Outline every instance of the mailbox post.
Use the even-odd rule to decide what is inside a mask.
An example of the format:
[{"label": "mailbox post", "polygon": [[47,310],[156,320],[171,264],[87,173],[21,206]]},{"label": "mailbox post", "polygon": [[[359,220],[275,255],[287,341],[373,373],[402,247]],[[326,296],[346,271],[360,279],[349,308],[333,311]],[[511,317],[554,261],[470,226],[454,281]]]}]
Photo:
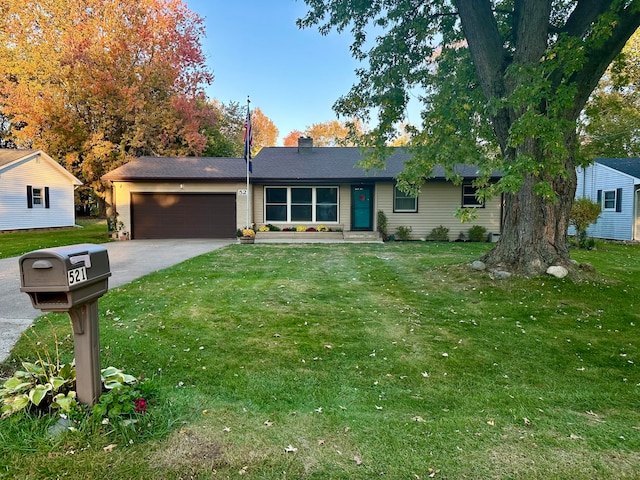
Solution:
[{"label": "mailbox post", "polygon": [[29,295],[34,308],[44,311],[68,312],[73,325],[76,372],[76,389],[79,402],[92,406],[98,401],[101,391],[98,304],[98,298],[108,291],[108,279],[111,275],[107,250],[102,246],[90,244],[75,245],[38,250],[23,255],[19,260],[21,279],[21,290]]}]

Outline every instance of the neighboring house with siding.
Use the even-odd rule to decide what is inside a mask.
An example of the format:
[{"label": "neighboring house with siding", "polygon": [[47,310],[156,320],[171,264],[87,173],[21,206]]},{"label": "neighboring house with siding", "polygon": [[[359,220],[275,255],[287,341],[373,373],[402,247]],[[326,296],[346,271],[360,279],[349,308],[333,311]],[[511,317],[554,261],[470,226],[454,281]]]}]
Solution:
[{"label": "neighboring house with siding", "polygon": [[587,228],[587,234],[592,237],[617,240],[640,241],[640,158],[598,158],[589,167],[577,169],[577,179],[576,198],[588,198],[601,205],[601,213],[596,223]]},{"label": "neighboring house with siding", "polygon": [[[472,225],[481,225],[497,238],[501,231],[502,203],[499,197],[481,204],[477,199],[472,181],[477,178],[477,168],[469,166],[459,166],[458,171],[464,182],[458,186],[446,180],[443,169],[437,167],[417,197],[409,197],[396,188],[396,180],[410,154],[399,147],[387,160],[385,169],[366,171],[357,165],[363,157],[358,147],[314,147],[310,138],[301,138],[298,147],[264,147],[253,160],[253,170],[247,192],[245,160],[237,158],[211,158],[193,157],[175,158],[141,157],[107,174],[102,178],[112,183],[113,203],[119,218],[133,239],[158,238],[231,237],[247,224],[247,209],[249,221],[259,227],[268,223],[283,228],[327,226],[333,230],[341,230],[346,235],[356,232],[377,232],[377,211],[384,211],[388,219],[388,232],[392,233],[400,226],[411,227],[413,238],[423,239],[435,228],[441,225],[448,227],[450,239],[455,240],[461,232],[466,233]],[[478,216],[473,222],[463,225],[455,216],[456,211],[463,206],[475,208]]]},{"label": "neighboring house with siding", "polygon": [[79,180],[41,150],[0,149],[0,231],[74,226],[75,222],[74,199],[74,188],[82,184]]}]

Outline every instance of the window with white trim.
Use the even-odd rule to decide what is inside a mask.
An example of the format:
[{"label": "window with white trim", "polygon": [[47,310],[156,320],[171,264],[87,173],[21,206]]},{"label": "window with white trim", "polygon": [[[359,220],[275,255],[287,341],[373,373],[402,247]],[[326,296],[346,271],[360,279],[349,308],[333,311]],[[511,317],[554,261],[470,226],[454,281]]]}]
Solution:
[{"label": "window with white trim", "polygon": [[414,213],[418,211],[417,196],[413,196],[400,190],[396,185],[394,188],[394,212],[403,213]]},{"label": "window with white trim", "polygon": [[615,211],[616,207],[616,190],[611,190],[609,191],[603,191],[603,210],[607,211]]},{"label": "window with white trim", "polygon": [[613,190],[597,190],[597,201],[601,206],[603,212],[622,212],[622,203],[623,197],[621,188]]},{"label": "window with white trim", "polygon": [[338,187],[304,187],[265,187],[265,222],[281,222],[285,223],[298,222],[338,223]]},{"label": "window with white trim", "polygon": [[41,188],[34,187],[32,190],[32,202],[34,207],[42,207],[43,205],[43,193]]},{"label": "window with white trim", "polygon": [[50,208],[49,195],[49,187],[35,187],[27,184],[27,192],[26,196],[27,202],[27,208],[31,209],[34,208]]},{"label": "window with white trim", "polygon": [[480,201],[477,195],[478,189],[477,187],[471,184],[462,184],[462,207],[468,207],[483,208],[486,204],[482,201]]}]

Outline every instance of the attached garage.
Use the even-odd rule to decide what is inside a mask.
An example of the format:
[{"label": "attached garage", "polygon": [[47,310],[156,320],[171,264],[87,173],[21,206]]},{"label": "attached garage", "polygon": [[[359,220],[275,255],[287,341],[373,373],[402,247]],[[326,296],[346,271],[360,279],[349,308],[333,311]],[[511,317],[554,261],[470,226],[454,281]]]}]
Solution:
[{"label": "attached garage", "polygon": [[221,238],[231,238],[235,236],[236,226],[236,198],[235,194],[171,193],[132,193],[131,205],[132,211],[132,239]]},{"label": "attached garage", "polygon": [[234,238],[238,229],[243,228],[247,221],[247,203],[246,162],[240,158],[182,157],[140,157],[103,176],[112,186],[108,203],[118,224],[122,226],[122,231],[130,233],[130,238],[137,240],[145,239]]}]

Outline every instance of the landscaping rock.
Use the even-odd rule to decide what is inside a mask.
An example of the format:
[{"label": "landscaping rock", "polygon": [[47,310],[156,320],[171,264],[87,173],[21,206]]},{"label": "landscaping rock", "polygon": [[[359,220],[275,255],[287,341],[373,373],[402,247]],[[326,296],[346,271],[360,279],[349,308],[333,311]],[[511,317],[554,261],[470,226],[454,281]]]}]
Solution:
[{"label": "landscaping rock", "polygon": [[561,266],[550,266],[546,271],[546,273],[553,276],[557,278],[563,278],[567,276],[569,272],[568,271],[565,267]]},{"label": "landscaping rock", "polygon": [[503,280],[508,279],[512,276],[512,273],[507,271],[499,270],[494,270],[490,273],[492,274],[492,278],[499,280]]},{"label": "landscaping rock", "polygon": [[585,272],[594,273],[595,271],[595,267],[589,263],[585,262],[584,263],[580,263],[578,266],[579,269]]},{"label": "landscaping rock", "polygon": [[51,437],[55,437],[67,431],[73,425],[71,421],[65,418],[59,418],[56,423],[49,427],[48,432]]},{"label": "landscaping rock", "polygon": [[486,268],[486,266],[484,262],[477,260],[475,261],[473,261],[470,265],[471,269],[478,271],[484,271]]}]

